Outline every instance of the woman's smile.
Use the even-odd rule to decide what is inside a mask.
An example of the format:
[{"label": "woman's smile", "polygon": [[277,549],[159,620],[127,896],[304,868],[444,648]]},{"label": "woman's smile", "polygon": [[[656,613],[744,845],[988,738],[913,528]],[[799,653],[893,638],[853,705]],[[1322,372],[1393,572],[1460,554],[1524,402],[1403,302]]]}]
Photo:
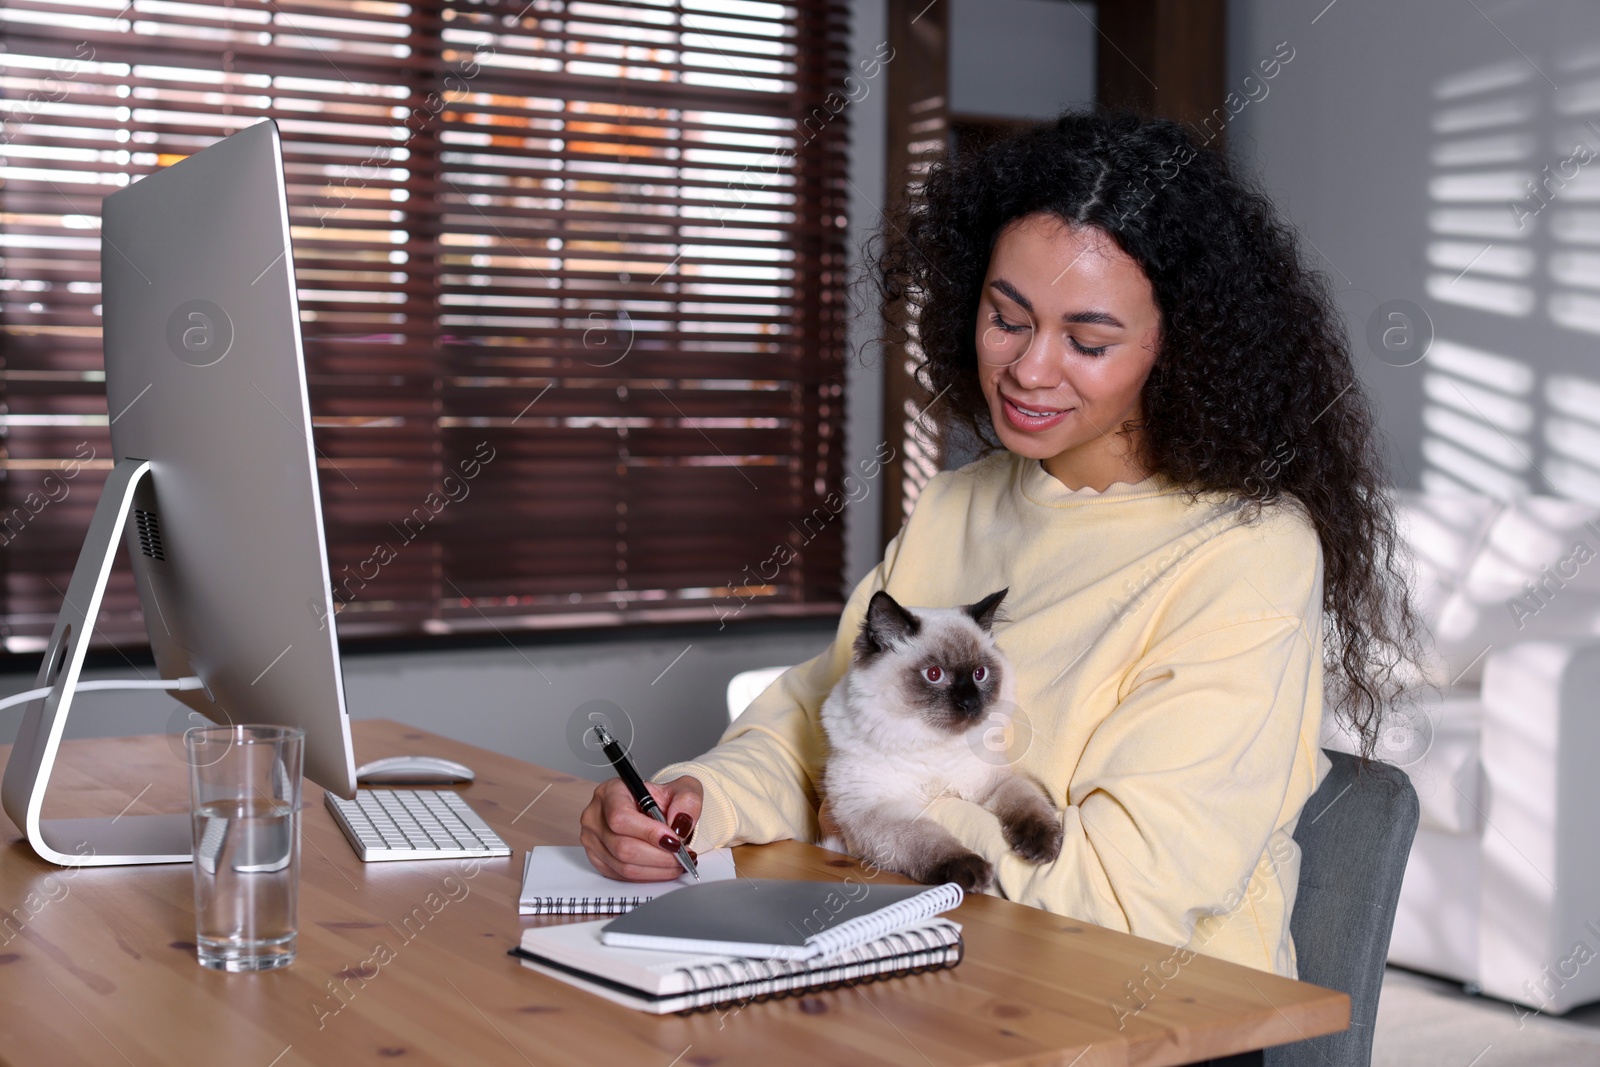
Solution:
[{"label": "woman's smile", "polygon": [[1076,409],[1059,407],[1037,403],[1022,403],[1007,395],[1002,391],[1000,395],[1004,403],[1004,412],[1006,419],[1014,429],[1027,433],[1038,433],[1051,429],[1065,420]]}]

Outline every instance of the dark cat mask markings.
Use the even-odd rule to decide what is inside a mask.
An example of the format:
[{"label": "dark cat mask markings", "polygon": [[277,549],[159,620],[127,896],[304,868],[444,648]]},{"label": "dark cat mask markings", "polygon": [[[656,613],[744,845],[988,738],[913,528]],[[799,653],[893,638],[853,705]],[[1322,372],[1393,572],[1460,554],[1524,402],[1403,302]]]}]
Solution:
[{"label": "dark cat mask markings", "polygon": [[[999,656],[991,655],[970,632],[946,632],[932,638],[923,661],[907,666],[902,695],[908,705],[916,708],[931,727],[958,732],[965,730],[984,716],[986,696],[998,692],[1006,670]],[[855,644],[856,662],[864,666],[898,644],[915,639],[923,633],[919,619],[883,590],[874,593]],[[1008,589],[1003,589],[961,609],[986,633],[990,633]],[[932,680],[925,675],[929,668],[936,668],[940,678]]]},{"label": "dark cat mask markings", "polygon": [[[908,666],[902,691],[908,704],[918,708],[928,725],[957,732],[964,731],[985,715],[986,697],[998,692],[1005,675],[1005,668],[1000,658],[990,654],[968,634],[950,633],[931,643],[924,663]],[[938,667],[941,677],[937,682],[929,681],[925,673],[930,666]]]}]

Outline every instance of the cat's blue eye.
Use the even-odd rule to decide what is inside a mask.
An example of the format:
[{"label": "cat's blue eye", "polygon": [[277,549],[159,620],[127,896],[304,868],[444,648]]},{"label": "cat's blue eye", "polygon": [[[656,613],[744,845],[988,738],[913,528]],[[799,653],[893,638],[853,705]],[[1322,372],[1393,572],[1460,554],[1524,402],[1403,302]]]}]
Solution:
[{"label": "cat's blue eye", "polygon": [[972,676],[974,682],[983,682],[987,676],[987,671],[985,667],[980,666],[975,669]]},{"label": "cat's blue eye", "polygon": [[936,683],[941,680],[943,673],[940,667],[933,665],[925,668],[922,673],[925,679],[931,683]]}]

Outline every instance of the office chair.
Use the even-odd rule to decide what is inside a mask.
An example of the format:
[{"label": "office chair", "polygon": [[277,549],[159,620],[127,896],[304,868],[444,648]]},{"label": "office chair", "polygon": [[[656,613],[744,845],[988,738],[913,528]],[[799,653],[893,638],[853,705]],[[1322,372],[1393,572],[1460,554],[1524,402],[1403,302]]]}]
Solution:
[{"label": "office chair", "polygon": [[1343,1032],[1267,1049],[1264,1054],[1265,1067],[1369,1067],[1375,1020],[1397,900],[1419,816],[1419,800],[1405,771],[1375,760],[1363,767],[1355,756],[1328,750],[1333,769],[1306,805],[1293,837],[1303,851],[1298,892],[1290,920],[1301,980],[1345,992],[1351,999],[1351,1027]]}]

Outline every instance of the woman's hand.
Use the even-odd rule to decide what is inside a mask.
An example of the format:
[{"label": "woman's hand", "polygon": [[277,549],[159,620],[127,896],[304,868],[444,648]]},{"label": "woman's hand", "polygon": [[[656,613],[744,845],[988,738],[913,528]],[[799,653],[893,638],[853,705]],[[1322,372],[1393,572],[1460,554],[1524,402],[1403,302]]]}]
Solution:
[{"label": "woman's hand", "polygon": [[622,778],[611,778],[598,785],[591,801],[580,817],[580,840],[594,869],[611,878],[630,881],[657,881],[673,879],[684,873],[675,856],[680,842],[692,840],[694,826],[701,814],[704,790],[701,782],[691,776],[682,776],[664,784],[644,783],[669,821],[666,826],[641,812]]}]

